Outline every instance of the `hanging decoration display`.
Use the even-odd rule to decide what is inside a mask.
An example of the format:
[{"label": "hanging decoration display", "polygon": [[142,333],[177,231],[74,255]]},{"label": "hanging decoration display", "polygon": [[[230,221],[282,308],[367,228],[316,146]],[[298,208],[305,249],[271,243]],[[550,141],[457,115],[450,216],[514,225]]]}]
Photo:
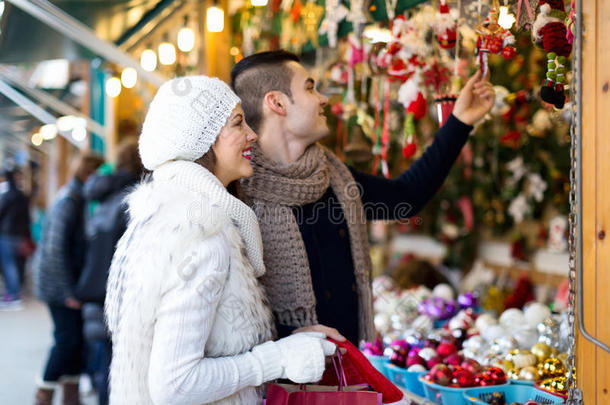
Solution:
[{"label": "hanging decoration display", "polygon": [[547,54],[547,73],[541,87],[540,94],[541,99],[546,102],[553,105],[558,109],[562,109],[565,104],[566,97],[564,89],[567,81],[566,74],[566,68],[567,58],[571,55],[572,45],[568,39],[568,31],[565,22],[566,16],[563,0],[542,0],[539,12],[532,28],[532,35],[534,43],[543,48]]},{"label": "hanging decoration display", "polygon": [[[501,0],[420,2],[399,0],[345,1],[282,0],[277,6],[255,9],[244,3],[234,16],[235,44],[245,54],[269,49],[276,35],[278,46],[299,54],[320,83],[320,90],[330,97],[328,122],[332,135],[326,142],[341,159],[361,170],[388,177],[395,176],[421,155],[432,140],[435,130],[447,121],[465,79],[478,67],[485,73],[491,71],[497,97],[494,108],[485,120],[478,124],[443,187],[422,213],[422,225],[404,229],[431,234],[447,248],[446,264],[461,266],[473,258],[481,232],[514,241],[515,256],[527,258],[533,247],[548,247],[559,251],[558,232],[551,233],[550,219],[566,215],[567,149],[566,118],[538,100],[538,87],[545,77],[544,66],[548,70],[543,93],[551,90],[557,101],[566,99],[557,95],[565,83],[569,53],[564,58],[570,42],[570,20],[553,5],[554,0],[544,0],[539,13],[536,0],[515,0],[508,3]],[[532,36],[546,53],[546,66],[533,63],[545,56],[531,41]],[[514,233],[518,229],[531,226],[537,231]],[[520,33],[530,27],[532,34]]]}]

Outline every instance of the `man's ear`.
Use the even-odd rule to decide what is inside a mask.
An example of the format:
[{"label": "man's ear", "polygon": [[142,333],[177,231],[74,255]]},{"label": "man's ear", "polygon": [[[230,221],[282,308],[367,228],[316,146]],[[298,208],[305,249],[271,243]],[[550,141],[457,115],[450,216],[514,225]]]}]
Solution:
[{"label": "man's ear", "polygon": [[285,95],[281,92],[277,91],[271,91],[266,93],[263,100],[264,105],[268,107],[272,111],[282,116],[286,115],[286,103],[287,99]]}]

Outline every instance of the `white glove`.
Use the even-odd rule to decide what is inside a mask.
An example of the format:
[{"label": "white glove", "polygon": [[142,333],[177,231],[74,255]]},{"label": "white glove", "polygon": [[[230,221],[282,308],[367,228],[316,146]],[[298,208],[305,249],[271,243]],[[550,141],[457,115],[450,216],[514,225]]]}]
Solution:
[{"label": "white glove", "polygon": [[301,332],[289,336],[274,342],[267,342],[252,349],[252,353],[259,358],[260,363],[267,363],[268,368],[276,368],[269,364],[271,359],[276,358],[279,362],[281,366],[281,372],[276,375],[272,372],[268,371],[264,372],[263,381],[268,381],[275,378],[285,378],[297,383],[305,383],[316,382],[320,380],[325,369],[325,356],[330,356],[334,354],[336,350],[336,345],[326,340],[326,334],[319,332]]}]

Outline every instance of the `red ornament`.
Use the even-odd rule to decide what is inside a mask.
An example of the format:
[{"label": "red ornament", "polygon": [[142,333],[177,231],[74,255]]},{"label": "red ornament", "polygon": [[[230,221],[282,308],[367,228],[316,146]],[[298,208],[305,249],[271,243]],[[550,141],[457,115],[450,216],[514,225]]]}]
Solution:
[{"label": "red ornament", "polygon": [[445,362],[449,365],[455,366],[459,366],[462,362],[463,358],[459,354],[455,353],[454,354],[450,354],[450,355],[446,357]]},{"label": "red ornament", "polygon": [[480,373],[476,375],[475,380],[475,385],[482,386],[489,386],[494,385],[494,382],[492,378],[489,374],[485,373]]},{"label": "red ornament", "polygon": [[419,92],[416,99],[410,103],[406,110],[408,114],[409,113],[413,113],[415,120],[419,120],[425,116],[427,111],[427,103],[425,98],[421,92]]},{"label": "red ornament", "polygon": [[402,150],[403,156],[407,159],[413,156],[416,152],[416,145],[413,141],[413,143],[410,143],[404,146]]},{"label": "red ornament", "polygon": [[450,382],[452,377],[452,373],[449,367],[443,364],[439,364],[434,366],[426,376],[426,379],[431,382],[436,383],[440,385],[447,386]]},{"label": "red ornament", "polygon": [[486,48],[490,53],[494,54],[499,53],[502,49],[503,42],[502,38],[493,36],[490,36],[486,38]]},{"label": "red ornament", "polygon": [[417,354],[413,356],[409,356],[406,361],[407,368],[417,364],[422,366],[425,367],[427,366],[426,361],[418,355]]},{"label": "red ornament", "polygon": [[489,375],[492,380],[494,385],[505,384],[507,380],[506,375],[502,369],[498,367],[489,367],[486,371],[487,375]]},{"label": "red ornament", "polygon": [[454,374],[454,377],[458,386],[463,388],[475,386],[476,382],[475,375],[469,371],[464,369],[461,369]]},{"label": "red ornament", "polygon": [[432,369],[435,366],[443,363],[441,358],[439,356],[435,356],[435,357],[430,358],[427,363],[427,367],[428,369]]},{"label": "red ornament", "polygon": [[450,49],[455,46],[457,38],[456,24],[450,14],[449,6],[446,0],[441,0],[439,3],[439,13],[436,30],[437,38],[440,47],[444,49]]},{"label": "red ornament", "polygon": [[506,59],[511,59],[515,57],[517,52],[516,53],[516,48],[513,46],[506,46],[502,51],[502,56]]},{"label": "red ornament", "polygon": [[475,375],[481,370],[481,366],[480,365],[476,360],[467,358],[461,363],[461,367]]},{"label": "red ornament", "polygon": [[440,357],[445,358],[449,356],[450,355],[457,353],[457,349],[454,343],[442,343],[438,346],[437,350],[437,354],[438,353]]}]

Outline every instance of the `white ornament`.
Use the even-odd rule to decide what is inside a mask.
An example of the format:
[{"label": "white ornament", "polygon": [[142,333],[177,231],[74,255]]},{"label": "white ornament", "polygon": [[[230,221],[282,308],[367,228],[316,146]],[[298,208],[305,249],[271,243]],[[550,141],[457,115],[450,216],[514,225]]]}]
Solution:
[{"label": "white ornament", "polygon": [[528,197],[532,197],[536,202],[542,202],[544,194],[548,186],[547,184],[538,173],[532,173],[527,176],[528,182],[528,187],[526,193]]},{"label": "white ornament", "polygon": [[338,0],[326,0],[326,10],[325,17],[321,24],[319,31],[320,34],[327,34],[330,48],[335,48],[337,44],[337,38],[338,26],[341,21],[347,17],[349,10]]},{"label": "white ornament", "polygon": [[449,285],[445,283],[441,283],[434,287],[432,294],[433,296],[442,298],[447,301],[455,300],[454,299],[454,294],[453,290]]},{"label": "white ornament", "polygon": [[526,198],[523,194],[519,194],[510,204],[508,209],[509,213],[513,219],[516,224],[520,224],[525,219],[525,215],[529,212],[530,208]]},{"label": "white ornament", "polygon": [[507,333],[504,327],[500,325],[491,325],[481,332],[481,336],[488,342],[493,342],[493,340],[503,336],[507,335]]},{"label": "white ornament", "polygon": [[524,314],[527,324],[533,328],[536,328],[538,324],[542,322],[550,316],[551,316],[551,312],[547,305],[537,302],[535,302],[528,305],[524,312]]},{"label": "white ornament", "polygon": [[507,169],[511,172],[511,177],[509,180],[509,185],[514,185],[526,174],[527,170],[524,163],[522,156],[518,156],[518,157],[510,161],[506,165]]},{"label": "white ornament", "polygon": [[427,370],[425,367],[420,364],[414,364],[407,369],[407,371],[412,372],[426,372]]},{"label": "white ornament", "polygon": [[568,224],[567,218],[564,216],[556,216],[550,220],[549,229],[549,238],[548,245],[549,249],[553,252],[561,253],[567,251],[568,243],[566,237],[566,232]]},{"label": "white ornament", "polygon": [[484,313],[479,316],[475,322],[475,325],[477,329],[481,332],[490,326],[495,325],[499,324],[498,323],[497,319],[495,318],[491,315],[487,313]]},{"label": "white ornament", "polygon": [[528,349],[532,347],[538,340],[538,331],[534,328],[528,327],[524,327],[513,332],[512,336],[518,343],[519,349]]},{"label": "white ornament", "polygon": [[419,356],[425,360],[427,362],[431,359],[438,356],[437,351],[431,348],[424,348],[419,351]]},{"label": "white ornament", "polygon": [[491,111],[492,115],[499,115],[503,114],[509,110],[510,108],[506,101],[506,99],[510,93],[505,87],[501,86],[494,86],[493,88],[495,92],[495,101]]},{"label": "white ornament", "polygon": [[499,319],[500,324],[506,329],[515,328],[522,326],[525,322],[525,318],[523,312],[519,309],[514,308],[510,308],[503,312]]}]

